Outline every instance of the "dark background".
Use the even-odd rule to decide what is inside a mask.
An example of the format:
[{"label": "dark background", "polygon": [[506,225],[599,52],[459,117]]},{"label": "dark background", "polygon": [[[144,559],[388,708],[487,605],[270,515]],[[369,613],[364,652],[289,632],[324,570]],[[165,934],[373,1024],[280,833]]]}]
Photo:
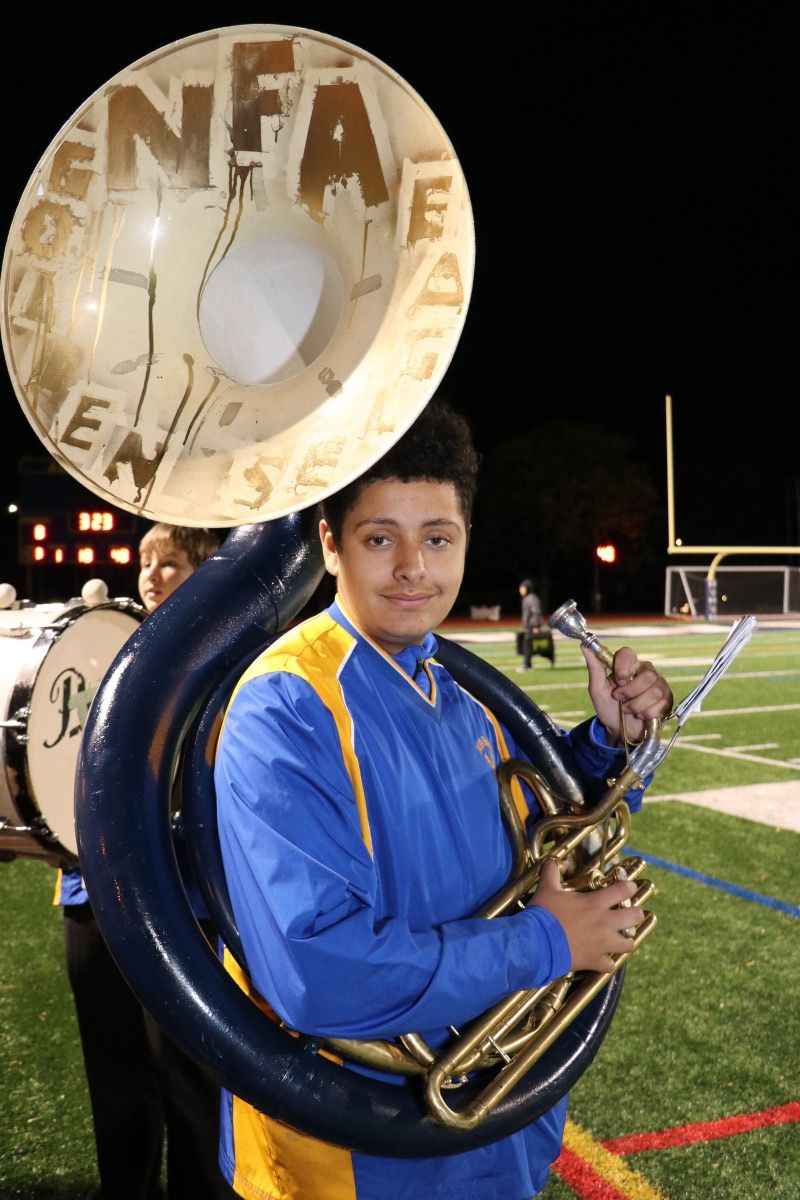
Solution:
[{"label": "dark background", "polygon": [[[531,469],[538,488],[567,489],[567,479],[548,475],[548,445],[536,436],[550,419],[583,421],[632,438],[632,452],[655,486],[659,506],[640,543],[642,570],[605,568],[607,604],[619,611],[660,610],[666,565],[707,563],[711,555],[679,560],[667,556],[665,394],[673,396],[677,535],[687,544],[796,545],[800,540],[800,418],[798,414],[798,50],[796,5],[628,3],[527,6],[524,28],[517,7],[297,5],[39,7],[8,35],[0,92],[5,117],[0,223],[5,230],[37,161],[74,110],[121,68],[173,40],[225,25],[265,23],[316,29],[353,43],[382,59],[417,89],[446,128],[464,169],[474,208],[477,266],[468,320],[441,391],[470,416],[484,454],[505,437],[532,434]],[[0,576],[29,592],[39,587],[16,562],[16,527],[5,506],[16,497],[18,456],[43,452],[6,379],[2,386],[3,411]],[[472,601],[515,607],[518,572],[497,567],[475,544],[464,590]],[[551,585],[590,604],[593,561],[588,531],[586,552],[571,556]],[[606,461],[607,486],[637,505],[636,490],[613,457]],[[50,601],[76,593],[82,579],[49,577]],[[111,594],[130,594],[135,577],[111,581]],[[539,564],[531,560],[522,572],[536,576]]]}]

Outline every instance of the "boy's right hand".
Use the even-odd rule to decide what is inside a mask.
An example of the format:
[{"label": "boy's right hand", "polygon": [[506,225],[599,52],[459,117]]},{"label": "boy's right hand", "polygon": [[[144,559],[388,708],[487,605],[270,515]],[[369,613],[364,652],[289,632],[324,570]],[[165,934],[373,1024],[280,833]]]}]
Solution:
[{"label": "boy's right hand", "polygon": [[567,890],[562,884],[560,867],[552,858],[543,864],[537,891],[529,904],[546,908],[558,919],[567,937],[571,955],[571,969],[596,971],[605,973],[613,970],[615,965],[611,955],[629,953],[633,942],[620,931],[640,925],[645,917],[643,910],[635,906],[620,908],[615,907],[633,896],[637,885],[631,881],[619,881],[589,892]]}]

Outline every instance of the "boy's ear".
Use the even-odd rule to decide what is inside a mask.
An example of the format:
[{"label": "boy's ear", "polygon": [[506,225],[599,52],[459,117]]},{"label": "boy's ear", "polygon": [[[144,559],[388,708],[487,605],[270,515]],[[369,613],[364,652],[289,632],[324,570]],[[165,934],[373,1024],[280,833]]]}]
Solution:
[{"label": "boy's ear", "polygon": [[324,563],[326,571],[334,577],[338,575],[339,557],[334,540],[333,535],[326,521],[321,518],[319,526],[319,533]]}]

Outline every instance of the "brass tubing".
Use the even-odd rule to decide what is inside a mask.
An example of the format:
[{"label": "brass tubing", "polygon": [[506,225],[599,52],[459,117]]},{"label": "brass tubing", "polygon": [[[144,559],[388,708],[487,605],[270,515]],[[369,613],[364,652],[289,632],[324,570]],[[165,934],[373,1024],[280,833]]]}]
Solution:
[{"label": "brass tubing", "polygon": [[[441,1053],[431,1048],[419,1034],[406,1034],[394,1043],[326,1039],[328,1045],[350,1059],[392,1073],[426,1075],[425,1097],[429,1112],[443,1125],[464,1130],[475,1128],[493,1110],[603,988],[655,927],[656,916],[646,911],[641,925],[626,927],[630,950],[613,956],[614,970],[604,973],[567,974],[543,987],[513,992],[461,1032],[453,1029],[453,1039]],[[497,770],[500,810],[511,844],[512,869],[507,883],[473,915],[491,919],[531,903],[544,863],[549,857],[561,865],[563,885],[574,890],[598,889],[620,879],[637,880],[646,864],[638,855],[618,860],[630,834],[630,812],[624,798],[630,789],[641,786],[654,763],[660,743],[662,720],[647,721],[644,736],[617,779],[608,780],[608,789],[593,809],[555,795],[540,772],[524,759],[509,759]],[[573,601],[566,603],[548,623],[587,645],[609,668],[614,656],[589,632]],[[445,1103],[442,1090],[457,1087],[469,1073],[491,1067],[504,1060],[489,1084],[459,1112]],[[542,812],[529,843],[510,787],[515,776],[526,781]],[[641,880],[633,896],[618,908],[642,907],[657,891],[651,881]]]},{"label": "brass tubing", "polygon": [[382,1072],[407,1076],[416,1075],[424,1076],[429,1068],[404,1051],[396,1042],[326,1037],[324,1045],[346,1059]]},{"label": "brass tubing", "polygon": [[574,834],[562,842],[558,850],[561,858],[576,848],[591,829],[597,827],[610,816],[616,806],[624,803],[624,796],[633,787],[640,786],[642,781],[634,769],[627,766],[618,778],[611,783],[605,795],[595,807],[582,815],[563,815],[543,818],[537,824],[534,836],[534,857],[538,856],[535,848],[539,847],[547,834],[554,831],[575,830]]},{"label": "brass tubing", "polygon": [[399,1042],[410,1055],[427,1069],[434,1063],[436,1055],[434,1051],[428,1044],[418,1033],[401,1035],[398,1039]]},{"label": "brass tubing", "polygon": [[461,1111],[456,1111],[444,1102],[440,1092],[444,1081],[450,1073],[451,1058],[446,1054],[429,1073],[426,1089],[426,1100],[430,1109],[443,1124],[453,1128],[471,1129],[477,1126],[502,1100],[611,978],[621,965],[628,960],[656,924],[655,914],[649,913],[638,929],[630,951],[614,957],[614,970],[606,973],[591,973],[581,981],[539,1038],[534,1037],[526,1050],[499,1071],[491,1082],[474,1100]]},{"label": "brass tubing", "polygon": [[[326,1039],[326,1044],[345,1057],[369,1067],[389,1073],[418,1075],[430,1071],[434,1089],[447,1086],[446,1080],[476,1069],[484,1056],[483,1045],[490,1039],[497,1044],[547,993],[549,988],[519,990],[507,997],[486,1014],[441,1057],[419,1034],[406,1034],[393,1043],[352,1039]],[[597,886],[594,879],[604,863],[621,849],[627,839],[630,821],[629,811],[622,797],[638,776],[630,767],[610,784],[608,792],[594,808],[580,815],[566,814],[548,816],[538,821],[533,841],[533,854],[541,856],[514,878],[484,906],[478,915],[488,918],[500,916],[534,891],[546,856],[562,861],[577,849],[592,830],[600,828],[613,816],[617,816],[619,827],[604,846],[605,861],[599,862],[596,856],[566,884],[579,883],[587,876],[587,886]],[[510,780],[516,773],[528,777],[539,773],[520,760],[509,760],[500,778],[501,807],[508,832],[522,824],[508,793]],[[517,1036],[515,1043],[526,1047],[522,1053],[526,1062],[541,1039],[541,1027],[532,1033]],[[539,849],[539,834],[561,830],[564,836],[547,853]],[[540,803],[551,812],[556,802],[545,786]],[[628,858],[625,870],[632,869],[638,874],[644,867],[644,860]],[[544,1025],[564,1028],[561,1018],[563,1008]],[[597,994],[592,992],[578,1010],[573,1008],[571,996],[566,1006],[574,1015]],[[517,865],[522,857],[518,852],[512,856]],[[505,1077],[509,1064],[499,1072]],[[613,882],[614,875],[609,875],[605,882]]]},{"label": "brass tubing", "polygon": [[517,1053],[551,1021],[560,1008],[572,984],[573,975],[569,974],[549,985],[544,996],[539,999],[538,1004],[537,1023],[535,1029],[518,1033],[512,1037],[506,1035],[503,1040],[503,1050],[509,1055]]}]

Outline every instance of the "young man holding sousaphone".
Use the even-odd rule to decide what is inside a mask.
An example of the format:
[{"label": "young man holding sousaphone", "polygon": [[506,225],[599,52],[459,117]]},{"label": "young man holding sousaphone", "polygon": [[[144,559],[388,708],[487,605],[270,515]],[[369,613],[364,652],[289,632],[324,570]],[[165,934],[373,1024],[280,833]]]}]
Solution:
[{"label": "young man holding sousaphone", "polygon": [[[417,1029],[434,1046],[444,1039],[448,1026],[466,1023],[517,989],[532,988],[575,970],[608,971],[643,917],[641,908],[618,908],[634,894],[635,884],[620,880],[592,893],[566,890],[555,862],[547,862],[531,905],[496,921],[472,918],[510,875],[511,852],[498,805],[497,765],[521,753],[506,729],[437,662],[435,630],[449,613],[462,581],[478,462],[467,424],[445,404],[434,399],[395,446],[360,478],[323,502],[320,534],[325,565],[337,583],[337,599],[327,610],[283,634],[248,668],[236,688],[221,735],[216,766],[218,820],[226,876],[250,977],[230,963],[242,986],[259,993],[286,1026],[323,1039],[391,1039]],[[353,1152],[303,1136],[224,1092],[220,1166],[238,1194],[253,1200],[527,1200],[542,1189],[561,1144],[567,1097],[521,1131],[476,1149],[431,1158],[395,1158]],[[595,717],[564,735],[587,776],[604,781],[624,763],[620,723],[628,741],[642,738],[647,722],[667,715],[673,702],[668,684],[653,666],[626,647],[617,651],[611,672],[585,652]],[[626,798],[633,810],[641,804],[641,788]]]}]

